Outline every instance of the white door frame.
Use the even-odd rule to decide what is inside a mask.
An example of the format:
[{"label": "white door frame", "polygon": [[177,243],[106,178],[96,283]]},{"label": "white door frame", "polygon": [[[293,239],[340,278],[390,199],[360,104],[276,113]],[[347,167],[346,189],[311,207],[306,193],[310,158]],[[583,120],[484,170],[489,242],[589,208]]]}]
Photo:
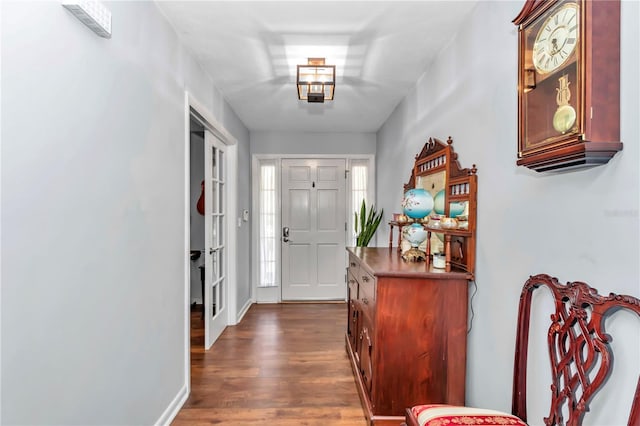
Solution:
[{"label": "white door frame", "polygon": [[[260,224],[259,211],[259,196],[260,192],[259,179],[260,175],[259,164],[260,160],[274,160],[277,174],[276,179],[277,205],[281,206],[282,200],[281,187],[281,159],[345,159],[347,170],[351,170],[352,160],[368,160],[369,164],[368,175],[368,198],[375,201],[376,188],[375,181],[375,154],[301,154],[252,154],[252,203],[251,207],[252,225],[251,239],[252,253],[252,266],[251,270],[252,286],[252,298],[259,303],[282,303],[280,275],[281,255],[280,250],[276,250],[276,255],[278,268],[276,272],[279,281],[277,287],[258,288],[259,254],[259,229]],[[351,176],[348,177],[346,192],[346,206],[347,222],[351,227],[353,221],[349,208],[351,204]],[[280,222],[282,217],[278,216],[276,225],[279,232],[282,226]],[[345,244],[349,245],[348,239]]]},{"label": "white door frame", "polygon": [[227,229],[226,229],[228,252],[227,258],[227,276],[228,284],[226,294],[227,325],[237,325],[237,258],[236,254],[237,240],[237,180],[238,176],[237,165],[237,141],[193,94],[185,90],[185,101],[184,118],[185,122],[184,143],[185,174],[184,179],[184,272],[184,354],[185,362],[184,369],[187,386],[187,395],[189,395],[191,386],[190,379],[190,241],[190,149],[190,122],[192,114],[212,133],[222,141],[227,147],[227,166],[226,197],[228,212]]}]

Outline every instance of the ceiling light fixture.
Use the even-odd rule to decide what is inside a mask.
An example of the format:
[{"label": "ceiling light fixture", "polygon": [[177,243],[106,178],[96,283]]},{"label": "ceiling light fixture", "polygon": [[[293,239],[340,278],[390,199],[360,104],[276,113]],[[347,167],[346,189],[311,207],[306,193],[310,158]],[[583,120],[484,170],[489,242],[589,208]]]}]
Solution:
[{"label": "ceiling light fixture", "polygon": [[325,58],[308,58],[308,65],[297,65],[297,76],[296,80],[297,84],[298,100],[306,100],[310,103],[323,103],[325,100],[330,101],[334,99],[335,79],[335,65],[325,65]]}]

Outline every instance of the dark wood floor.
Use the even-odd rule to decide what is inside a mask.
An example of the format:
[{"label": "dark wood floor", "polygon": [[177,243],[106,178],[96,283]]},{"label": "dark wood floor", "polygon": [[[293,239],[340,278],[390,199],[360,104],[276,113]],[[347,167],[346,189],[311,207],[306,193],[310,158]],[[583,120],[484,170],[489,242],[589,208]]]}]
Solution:
[{"label": "dark wood floor", "polygon": [[254,304],[239,325],[227,329],[209,351],[203,351],[203,327],[199,313],[192,313],[191,384],[191,395],[172,424],[177,425],[215,424],[220,425],[345,425],[362,426],[366,424],[347,356],[345,350],[344,335],[347,312],[345,304],[298,304],[258,305]]}]

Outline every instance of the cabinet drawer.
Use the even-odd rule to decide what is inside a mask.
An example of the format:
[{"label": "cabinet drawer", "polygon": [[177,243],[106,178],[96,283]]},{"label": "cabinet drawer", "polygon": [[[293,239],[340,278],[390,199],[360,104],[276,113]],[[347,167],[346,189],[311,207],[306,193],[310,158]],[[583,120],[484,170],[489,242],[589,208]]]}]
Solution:
[{"label": "cabinet drawer", "polygon": [[375,285],[376,287],[376,281],[373,276],[368,273],[363,269],[360,269],[360,276],[358,277],[359,289],[358,298],[362,304],[362,309],[366,311],[370,318],[374,317],[375,306],[376,296]]},{"label": "cabinet drawer", "polygon": [[354,275],[353,275],[350,270],[347,275],[348,283],[348,294],[349,300],[357,300],[359,297],[358,292],[359,286]]},{"label": "cabinet drawer", "polygon": [[349,254],[349,259],[348,270],[353,276],[356,280],[360,280],[359,275],[360,268],[358,259],[353,254]]}]

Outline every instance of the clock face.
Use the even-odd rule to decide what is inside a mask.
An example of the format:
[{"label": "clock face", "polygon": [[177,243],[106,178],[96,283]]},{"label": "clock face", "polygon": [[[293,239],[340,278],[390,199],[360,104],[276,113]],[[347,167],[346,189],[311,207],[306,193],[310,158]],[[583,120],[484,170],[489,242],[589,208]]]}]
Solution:
[{"label": "clock face", "polygon": [[533,64],[537,71],[542,74],[549,73],[561,67],[570,58],[576,47],[579,34],[579,22],[578,7],[576,3],[567,3],[550,15],[539,29],[537,36],[533,45],[532,56]]}]

